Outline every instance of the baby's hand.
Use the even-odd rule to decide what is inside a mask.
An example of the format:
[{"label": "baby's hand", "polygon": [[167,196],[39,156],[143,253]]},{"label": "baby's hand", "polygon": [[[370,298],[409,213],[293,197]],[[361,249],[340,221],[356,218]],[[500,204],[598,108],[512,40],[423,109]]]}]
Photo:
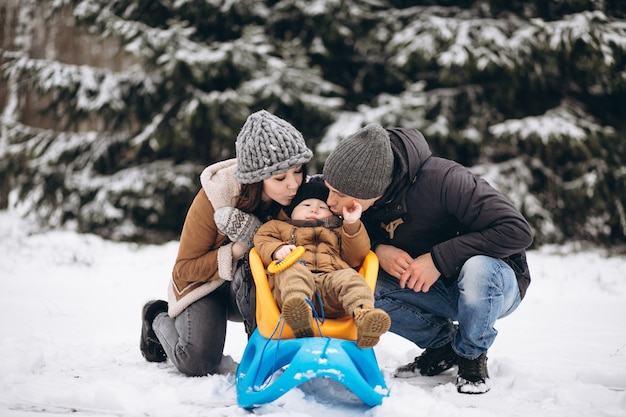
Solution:
[{"label": "baby's hand", "polygon": [[356,222],[361,218],[362,210],[362,206],[355,200],[353,200],[353,206],[349,207],[344,206],[342,215],[345,223],[351,224]]},{"label": "baby's hand", "polygon": [[296,245],[284,245],[275,251],[274,256],[275,260],[282,260],[294,250],[296,249]]}]

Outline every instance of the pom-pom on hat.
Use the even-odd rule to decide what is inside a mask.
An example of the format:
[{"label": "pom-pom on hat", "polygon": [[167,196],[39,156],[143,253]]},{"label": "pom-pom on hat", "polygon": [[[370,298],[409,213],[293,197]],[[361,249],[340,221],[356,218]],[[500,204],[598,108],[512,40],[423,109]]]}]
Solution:
[{"label": "pom-pom on hat", "polygon": [[368,199],[382,196],[392,181],[394,160],[388,132],[378,124],[370,124],[342,140],[330,154],[325,162],[323,170],[324,178],[331,187],[342,193],[355,198]]},{"label": "pom-pom on hat", "polygon": [[318,199],[326,202],[329,194],[329,189],[325,185],[323,181],[310,181],[301,185],[298,190],[290,205],[285,209],[286,213],[290,216],[296,206],[305,200],[312,198]]},{"label": "pom-pom on hat", "polygon": [[286,121],[264,110],[260,110],[250,115],[243,126],[236,140],[237,170],[234,177],[241,183],[246,184],[256,183],[287,171],[310,161],[313,155],[312,151],[307,146],[301,133]]}]

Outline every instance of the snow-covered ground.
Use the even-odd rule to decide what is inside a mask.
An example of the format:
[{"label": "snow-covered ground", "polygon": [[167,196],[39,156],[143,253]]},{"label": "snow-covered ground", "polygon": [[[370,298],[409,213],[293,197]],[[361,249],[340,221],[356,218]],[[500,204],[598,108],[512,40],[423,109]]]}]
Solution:
[{"label": "snow-covered ground", "polygon": [[[79,416],[245,416],[251,413],[237,406],[234,374],[192,378],[180,375],[170,363],[155,364],[144,361],[138,349],[141,307],[148,299],[163,298],[177,249],[177,241],[160,246],[113,243],[93,236],[61,231],[30,235],[24,222],[8,212],[0,210],[0,304],[3,313],[0,322],[0,416],[72,415]],[[368,409],[337,384],[322,378],[292,390],[274,402],[253,410],[255,414],[267,416],[377,416],[382,417],[527,416],[626,416],[626,258],[604,257],[600,251],[577,253],[560,246],[529,252],[529,261],[534,280],[524,302],[515,314],[498,322],[499,337],[488,355],[493,390],[478,397],[456,393],[453,372],[431,378],[393,379],[392,370],[419,354],[421,350],[394,334],[385,334],[375,351],[391,392],[381,406]],[[234,322],[228,330],[226,353],[239,362],[246,342],[242,325]]]}]

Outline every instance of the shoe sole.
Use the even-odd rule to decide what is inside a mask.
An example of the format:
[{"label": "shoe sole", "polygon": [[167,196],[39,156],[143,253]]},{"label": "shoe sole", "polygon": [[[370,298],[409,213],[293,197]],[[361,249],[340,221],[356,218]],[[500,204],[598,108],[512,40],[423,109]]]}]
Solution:
[{"label": "shoe sole", "polygon": [[485,379],[484,381],[479,381],[475,382],[469,381],[459,376],[456,382],[457,391],[458,393],[474,395],[482,394],[486,393],[490,391],[489,379]]},{"label": "shoe sole", "polygon": [[361,348],[370,348],[374,346],[379,342],[380,336],[389,330],[391,323],[391,319],[384,311],[372,310],[363,316],[357,328],[357,346]]},{"label": "shoe sole", "polygon": [[293,297],[286,300],[283,305],[282,310],[282,315],[285,321],[297,338],[306,337],[311,337],[314,335],[311,323],[312,312],[308,303],[302,298]]}]

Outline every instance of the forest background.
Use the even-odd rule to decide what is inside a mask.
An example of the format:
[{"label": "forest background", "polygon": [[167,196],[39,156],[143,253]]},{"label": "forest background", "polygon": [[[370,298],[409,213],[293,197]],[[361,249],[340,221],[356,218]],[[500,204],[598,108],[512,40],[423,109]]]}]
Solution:
[{"label": "forest background", "polygon": [[188,207],[199,186],[199,172],[210,163],[234,156],[234,140],[249,113],[264,108],[286,119],[302,131],[315,156],[308,172],[320,172],[326,157],[339,140],[368,123],[416,128],[424,133],[435,155],[458,160],[507,195],[528,219],[536,233],[534,247],[549,243],[577,242],[603,246],[624,254],[626,243],[626,3],[620,0],[507,1],[307,0],[0,0],[0,209],[18,210],[36,230],[67,228],[116,240],[161,243],[178,236]]}]

